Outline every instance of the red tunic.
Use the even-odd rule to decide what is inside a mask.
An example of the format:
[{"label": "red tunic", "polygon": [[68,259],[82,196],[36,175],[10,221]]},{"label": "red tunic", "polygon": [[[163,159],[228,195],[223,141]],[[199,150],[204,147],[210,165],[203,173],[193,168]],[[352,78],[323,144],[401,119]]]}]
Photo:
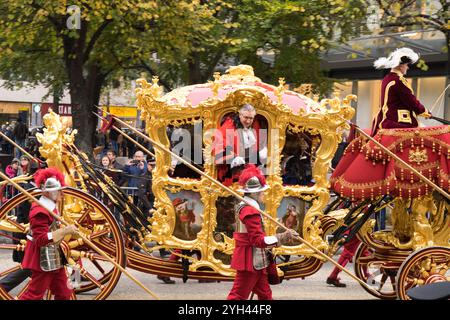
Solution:
[{"label": "red tunic", "polygon": [[26,245],[24,257],[22,264],[22,268],[32,270],[32,276],[27,288],[23,293],[19,295],[20,300],[41,300],[44,296],[47,290],[50,290],[56,300],[68,300],[74,292],[68,287],[66,271],[63,267],[57,270],[45,272],[40,268],[40,248],[54,241],[47,238],[50,231],[50,227],[54,219],[43,207],[36,203],[33,203],[29,215],[30,226],[32,233],[33,241],[28,240]]},{"label": "red tunic", "polygon": [[186,210],[186,211],[179,214],[180,221],[183,222],[187,222],[194,223],[195,221],[195,214],[194,216],[193,210]]},{"label": "red tunic", "polygon": [[29,218],[30,226],[32,233],[33,241],[28,240],[26,246],[25,251],[24,258],[22,262],[22,267],[29,270],[43,272],[40,266],[40,248],[54,241],[48,239],[49,228],[53,221],[53,217],[48,213],[46,209],[36,203],[33,203],[30,210]]},{"label": "red tunic", "polygon": [[234,232],[233,237],[235,240],[235,246],[230,267],[238,271],[255,271],[253,264],[253,258],[252,247],[265,248],[268,246],[264,241],[265,234],[262,227],[262,223],[260,214],[256,209],[251,206],[246,206],[241,209],[239,218],[244,224],[247,230],[247,233]]},{"label": "red tunic", "polygon": [[[232,178],[224,178],[229,169],[229,165],[234,158],[240,155],[239,152],[243,147],[241,145],[242,142],[239,136],[238,131],[235,126],[232,117],[228,117],[216,133],[214,139],[213,151],[217,170],[217,178],[227,186],[232,184]],[[260,125],[256,118],[253,122],[252,127],[256,132],[256,142],[254,146],[256,152],[259,145],[260,137]],[[228,144],[232,141],[233,145]]]},{"label": "red tunic", "polygon": [[420,115],[426,112],[426,108],[416,98],[410,85],[404,77],[391,71],[382,81],[381,88],[381,107],[373,121],[372,128],[372,136],[374,136],[379,129],[402,128],[413,128],[418,126],[418,122],[416,116]]}]

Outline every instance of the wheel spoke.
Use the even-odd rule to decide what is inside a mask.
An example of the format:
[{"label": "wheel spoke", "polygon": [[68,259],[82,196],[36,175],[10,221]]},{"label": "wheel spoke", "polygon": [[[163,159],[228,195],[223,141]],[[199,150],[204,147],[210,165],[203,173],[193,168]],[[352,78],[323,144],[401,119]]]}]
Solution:
[{"label": "wheel spoke", "polygon": [[20,267],[22,266],[18,265],[14,267],[6,270],[0,273],[0,277],[3,277],[20,269],[22,268]]},{"label": "wheel spoke", "polygon": [[99,282],[98,282],[96,278],[83,267],[81,267],[80,270],[80,274],[85,277],[94,284],[95,284],[102,292],[105,288],[106,287]]},{"label": "wheel spoke", "polygon": [[24,249],[25,245],[19,244],[0,244],[0,249],[11,250],[24,251]]},{"label": "wheel spoke", "polygon": [[91,260],[91,261],[98,270],[104,275],[107,273],[105,271],[97,261],[98,260]]}]

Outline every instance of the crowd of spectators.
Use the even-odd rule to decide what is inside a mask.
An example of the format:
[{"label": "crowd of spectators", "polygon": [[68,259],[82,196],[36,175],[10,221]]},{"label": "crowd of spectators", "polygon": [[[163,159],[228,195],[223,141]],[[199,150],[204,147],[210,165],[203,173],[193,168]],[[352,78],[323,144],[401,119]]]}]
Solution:
[{"label": "crowd of spectators", "polygon": [[[21,118],[18,119],[9,123],[2,124],[0,128],[1,135],[0,136],[0,170],[6,174],[9,178],[13,178],[17,176],[32,174],[38,169],[38,163],[29,157],[29,155],[37,159],[40,159],[38,144],[36,137],[36,134],[41,130],[38,128],[30,128],[23,122]],[[0,190],[0,203],[4,200],[16,194],[15,189],[10,186],[3,186]],[[21,149],[17,147],[9,141],[12,141],[26,151],[24,154]]]},{"label": "crowd of spectators", "polygon": [[[113,150],[118,157],[124,157],[133,158],[135,153],[139,148],[137,144],[131,140],[127,138],[122,134],[113,129],[110,130],[104,133],[98,128],[95,135],[95,150],[94,154],[99,155],[99,154],[104,155],[106,150]],[[144,147],[148,149],[152,149],[151,143],[148,142],[141,137],[137,134],[125,128],[120,129],[128,136],[135,141]],[[137,129],[142,132],[143,132],[143,129]]]},{"label": "crowd of spectators", "polygon": [[20,118],[10,123],[2,124],[0,128],[0,132],[6,136],[5,138],[0,134],[0,154],[6,155],[10,155],[18,159],[22,154],[21,150],[10,143],[7,138],[11,140],[13,141],[30,154],[35,157],[40,157],[38,147],[38,143],[36,139],[36,134],[43,131],[41,127],[29,128]]}]

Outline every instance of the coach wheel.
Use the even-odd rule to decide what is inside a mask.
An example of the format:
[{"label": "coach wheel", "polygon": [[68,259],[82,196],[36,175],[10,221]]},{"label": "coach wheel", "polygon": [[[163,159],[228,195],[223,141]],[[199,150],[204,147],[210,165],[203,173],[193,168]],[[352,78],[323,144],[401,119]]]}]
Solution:
[{"label": "coach wheel", "polygon": [[395,279],[398,267],[379,260],[375,258],[373,249],[369,248],[365,243],[361,243],[358,248],[354,256],[354,267],[356,276],[365,282],[370,287],[363,286],[364,290],[365,290],[372,295],[378,298],[385,299],[396,299],[395,284]]},{"label": "coach wheel", "polygon": [[411,254],[402,264],[399,270],[397,280],[397,294],[399,299],[404,300],[408,300],[410,299],[407,294],[407,290],[417,286],[444,281],[449,281],[450,277],[450,248],[446,247],[439,247],[430,247],[419,250]]},{"label": "coach wheel", "polygon": [[[117,223],[110,211],[100,202],[91,195],[79,190],[66,187],[63,191],[65,204],[63,213],[66,220],[79,225],[79,230],[118,264],[125,268],[126,263],[124,245],[124,241]],[[80,240],[69,239],[66,243],[69,258],[77,262],[79,273],[70,267],[66,267],[66,272],[75,285],[73,299],[88,299],[99,300],[107,298],[119,281],[121,271],[106,259]],[[18,263],[12,261],[11,256],[16,248],[23,251],[24,245],[10,243],[18,241],[20,237],[26,235],[22,225],[15,222],[16,215],[28,201],[25,195],[19,194],[4,204],[0,209],[0,298],[7,299],[19,299],[31,279],[27,278],[8,292],[1,285],[7,275],[11,276],[21,267]],[[30,190],[33,196],[39,197],[42,191]],[[49,291],[45,297],[51,300],[52,296]],[[14,231],[13,235],[8,231]]]}]

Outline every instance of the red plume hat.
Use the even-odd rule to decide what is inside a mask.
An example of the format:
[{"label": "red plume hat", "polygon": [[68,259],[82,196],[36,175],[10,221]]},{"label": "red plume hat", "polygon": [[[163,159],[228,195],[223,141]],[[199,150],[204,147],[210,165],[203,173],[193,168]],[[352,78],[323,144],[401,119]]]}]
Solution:
[{"label": "red plume hat", "polygon": [[241,189],[238,190],[245,193],[252,193],[261,192],[268,189],[269,187],[266,182],[265,178],[263,174],[259,168],[252,164],[248,164],[245,168],[241,173],[239,180],[239,184],[241,185]]},{"label": "red plume hat", "polygon": [[34,176],[34,180],[36,184],[36,186],[44,191],[56,191],[60,189],[65,186],[64,176],[58,169],[54,168],[48,168],[44,169],[37,170]]}]

